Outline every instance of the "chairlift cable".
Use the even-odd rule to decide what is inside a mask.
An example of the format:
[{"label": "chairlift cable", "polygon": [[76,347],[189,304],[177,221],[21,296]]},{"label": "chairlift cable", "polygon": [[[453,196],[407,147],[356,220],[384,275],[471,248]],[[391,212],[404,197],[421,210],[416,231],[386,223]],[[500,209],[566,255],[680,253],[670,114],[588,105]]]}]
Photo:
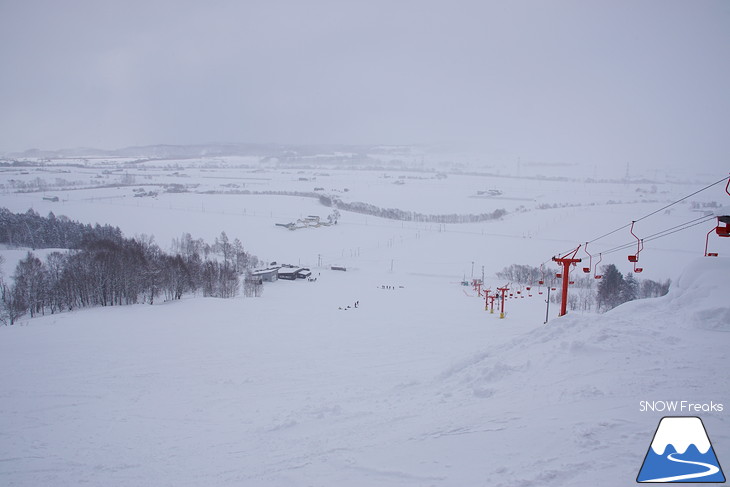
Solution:
[{"label": "chairlift cable", "polygon": [[[704,216],[661,231],[646,237],[642,240],[645,242],[649,242],[672,234],[707,222],[713,219],[715,216]],[[636,242],[630,242],[601,252],[604,254],[608,254],[630,248],[634,246]]]},{"label": "chairlift cable", "polygon": [[[727,180],[730,181],[729,177],[725,176],[719,180],[704,187],[667,205],[641,217],[632,221],[638,222],[656,214],[695,195]],[[631,222],[607,233],[588,241],[589,242],[594,242],[631,226]]]},{"label": "chairlift cable", "polygon": [[727,175],[719,180],[699,190],[698,190],[691,194],[684,197],[657,210],[636,220],[637,222],[649,217],[682,201],[688,198],[708,189],[729,179]]}]

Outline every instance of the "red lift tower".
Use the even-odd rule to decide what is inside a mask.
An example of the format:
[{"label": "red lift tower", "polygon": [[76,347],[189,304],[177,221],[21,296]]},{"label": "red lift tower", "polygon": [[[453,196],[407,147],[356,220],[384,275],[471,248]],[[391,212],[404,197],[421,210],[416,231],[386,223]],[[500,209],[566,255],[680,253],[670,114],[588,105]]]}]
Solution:
[{"label": "red lift tower", "polygon": [[575,258],[576,255],[581,246],[580,244],[575,250],[567,253],[561,257],[553,257],[552,260],[563,266],[563,270],[561,274],[562,282],[561,311],[560,311],[559,316],[564,316],[567,312],[567,301],[569,280],[570,266],[581,262],[581,258]]}]

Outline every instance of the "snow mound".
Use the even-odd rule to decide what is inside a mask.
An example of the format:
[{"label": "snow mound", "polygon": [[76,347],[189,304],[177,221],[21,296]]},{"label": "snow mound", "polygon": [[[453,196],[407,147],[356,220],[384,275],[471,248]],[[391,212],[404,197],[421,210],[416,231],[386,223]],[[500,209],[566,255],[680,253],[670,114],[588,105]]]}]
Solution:
[{"label": "snow mound", "polygon": [[695,260],[690,263],[670,290],[668,302],[672,309],[678,310],[687,321],[697,327],[712,330],[730,332],[730,326],[730,280],[730,259],[721,257],[703,257]]}]

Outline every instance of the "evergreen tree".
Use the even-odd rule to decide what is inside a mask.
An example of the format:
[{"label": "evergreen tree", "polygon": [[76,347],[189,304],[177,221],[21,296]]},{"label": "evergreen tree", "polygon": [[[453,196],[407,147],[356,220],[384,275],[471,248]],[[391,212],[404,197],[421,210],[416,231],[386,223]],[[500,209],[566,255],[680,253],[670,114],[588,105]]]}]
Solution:
[{"label": "evergreen tree", "polygon": [[639,283],[634,276],[633,273],[629,272],[624,280],[620,295],[622,303],[634,300],[639,297],[639,291],[640,287]]},{"label": "evergreen tree", "polygon": [[625,286],[623,276],[613,263],[602,267],[603,278],[599,281],[597,296],[597,306],[600,311],[607,311],[617,306],[622,303],[622,290]]}]

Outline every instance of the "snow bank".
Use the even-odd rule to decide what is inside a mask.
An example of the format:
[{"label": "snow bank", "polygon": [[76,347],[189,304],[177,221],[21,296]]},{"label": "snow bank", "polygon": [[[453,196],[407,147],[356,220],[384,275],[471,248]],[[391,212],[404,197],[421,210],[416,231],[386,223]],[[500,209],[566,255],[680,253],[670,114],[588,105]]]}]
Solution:
[{"label": "snow bank", "polygon": [[702,328],[730,332],[730,258],[720,257],[703,257],[692,261],[686,268],[670,291],[668,298],[668,305],[674,310],[682,315],[686,321],[697,327]]}]

